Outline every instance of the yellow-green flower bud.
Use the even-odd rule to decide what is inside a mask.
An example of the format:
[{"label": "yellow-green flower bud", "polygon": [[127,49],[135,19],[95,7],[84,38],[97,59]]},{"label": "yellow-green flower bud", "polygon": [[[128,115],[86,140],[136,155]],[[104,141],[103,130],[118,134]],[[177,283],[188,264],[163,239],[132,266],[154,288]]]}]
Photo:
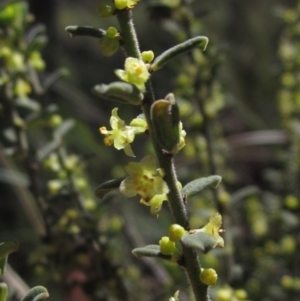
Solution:
[{"label": "yellow-green flower bud", "polygon": [[217,293],[217,301],[231,301],[232,299],[232,290],[229,288],[221,288],[223,289],[219,289]]},{"label": "yellow-green flower bud", "polygon": [[150,63],[154,58],[154,54],[153,51],[145,51],[141,53],[142,60],[146,63]]},{"label": "yellow-green flower bud", "polygon": [[161,253],[165,255],[170,255],[174,253],[176,249],[175,243],[171,241],[170,241],[169,237],[165,236],[164,237],[163,236],[159,242],[160,248]]},{"label": "yellow-green flower bud", "polygon": [[118,34],[118,32],[116,28],[114,27],[109,27],[106,31],[106,37],[111,38],[115,38]]},{"label": "yellow-green flower bud", "polygon": [[289,290],[290,289],[294,288],[293,287],[294,282],[292,277],[288,275],[286,275],[282,277],[280,281],[282,287]]},{"label": "yellow-green flower bud", "polygon": [[172,224],[169,228],[169,237],[170,241],[175,242],[180,240],[182,236],[186,233],[185,229],[181,226],[177,224]]},{"label": "yellow-green flower bud", "polygon": [[114,11],[113,6],[106,4],[100,4],[98,7],[98,12],[100,16],[100,17],[105,18],[112,16]]},{"label": "yellow-green flower bud", "polygon": [[293,195],[289,195],[284,199],[284,203],[286,207],[293,210],[299,208],[299,202],[298,198]]},{"label": "yellow-green flower bud", "polygon": [[122,10],[126,8],[127,6],[128,1],[126,0],[115,0],[115,5],[117,9]]},{"label": "yellow-green flower bud", "polygon": [[236,296],[238,300],[246,300],[248,296],[246,291],[243,289],[238,289],[234,291],[234,295]]},{"label": "yellow-green flower bud", "polygon": [[62,117],[58,114],[54,114],[50,117],[49,124],[50,126],[54,128],[58,127],[63,121]]},{"label": "yellow-green flower bud", "polygon": [[215,270],[210,268],[211,269],[202,269],[201,273],[200,274],[200,280],[205,284],[208,286],[212,286],[216,284],[218,277],[218,276]]}]

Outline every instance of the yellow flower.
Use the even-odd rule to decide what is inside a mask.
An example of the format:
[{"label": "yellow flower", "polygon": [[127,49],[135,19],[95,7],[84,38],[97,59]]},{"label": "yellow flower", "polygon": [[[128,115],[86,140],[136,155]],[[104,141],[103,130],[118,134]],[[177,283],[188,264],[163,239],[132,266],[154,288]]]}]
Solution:
[{"label": "yellow flower", "polygon": [[135,85],[139,90],[143,91],[145,90],[145,86],[144,85],[147,81],[149,78],[150,74],[148,70],[147,65],[141,60],[134,58],[130,57],[125,60],[125,70],[123,70],[119,69],[115,71],[115,74],[122,80],[126,82],[128,82]]},{"label": "yellow flower", "polygon": [[164,173],[162,169],[157,169],[155,160],[152,156],[147,156],[138,163],[136,162],[130,162],[125,168],[125,169],[129,176],[124,180],[122,182],[120,186],[120,190],[125,196],[130,197],[134,196],[138,194],[142,197],[141,203],[151,207],[151,213],[156,215],[160,211],[161,207],[163,201],[167,200],[166,194],[170,191],[167,185],[163,179]]},{"label": "yellow flower", "polygon": [[215,237],[217,241],[215,247],[219,247],[223,248],[224,246],[224,240],[219,234],[220,232],[224,232],[225,231],[220,229],[222,222],[222,217],[219,213],[215,213],[209,220],[209,223],[204,226],[203,228],[196,230],[196,232],[204,232],[213,236]]},{"label": "yellow flower", "polygon": [[121,119],[119,117],[117,113],[118,108],[114,108],[112,111],[112,115],[110,119],[110,123],[112,130],[108,131],[104,126],[99,129],[101,134],[105,135],[104,142],[106,146],[110,146],[113,144],[115,148],[119,150],[123,148],[126,155],[134,157],[134,155],[130,143],[132,143],[135,137],[135,135],[143,132],[147,129],[147,124],[145,120],[141,117],[132,120],[130,126],[126,126],[125,122]]}]

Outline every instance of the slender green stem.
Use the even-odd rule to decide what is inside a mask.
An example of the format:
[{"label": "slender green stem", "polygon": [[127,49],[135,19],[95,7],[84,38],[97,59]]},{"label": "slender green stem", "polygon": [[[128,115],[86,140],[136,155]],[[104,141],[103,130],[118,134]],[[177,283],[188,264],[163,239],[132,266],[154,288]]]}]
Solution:
[{"label": "slender green stem", "polygon": [[[155,101],[154,93],[150,81],[147,82],[146,87],[147,92],[145,98],[142,108],[146,119],[147,120],[149,132],[157,158],[159,165],[165,172],[165,180],[169,188],[168,199],[171,212],[175,223],[179,224],[188,230],[190,227],[186,208],[181,193],[177,185],[177,177],[173,161],[173,159],[164,155],[155,137],[150,115],[151,104]],[[196,301],[209,301],[208,288],[199,279],[201,268],[197,254],[194,250],[183,246],[183,266],[186,272],[191,285],[194,292]],[[132,20],[132,11],[125,10],[117,14],[124,44],[124,49],[127,56],[132,56],[138,58],[140,57],[140,52]]]}]

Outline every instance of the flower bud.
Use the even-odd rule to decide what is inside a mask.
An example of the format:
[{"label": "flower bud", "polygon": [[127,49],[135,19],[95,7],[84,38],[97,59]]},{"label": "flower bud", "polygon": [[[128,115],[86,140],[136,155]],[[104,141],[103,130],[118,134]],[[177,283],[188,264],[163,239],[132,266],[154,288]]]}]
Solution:
[{"label": "flower bud", "polygon": [[106,31],[106,37],[111,38],[115,38],[117,36],[118,32],[116,28],[114,27],[109,27]]},{"label": "flower bud", "polygon": [[159,242],[160,248],[161,253],[165,255],[170,255],[174,253],[176,249],[175,244],[174,242],[170,241],[169,237],[165,236],[164,237],[163,236]]},{"label": "flower bud", "polygon": [[127,6],[127,2],[129,1],[125,0],[115,0],[114,3],[115,1],[115,5],[117,9],[122,10],[126,8]]},{"label": "flower bud", "polygon": [[113,6],[106,4],[100,4],[98,8],[98,12],[100,16],[101,17],[103,18],[107,18],[113,15],[113,10],[114,12]]},{"label": "flower bud", "polygon": [[142,60],[146,63],[150,63],[154,58],[154,54],[153,51],[145,51],[141,53]]},{"label": "flower bud", "polygon": [[234,291],[234,295],[236,296],[238,300],[246,300],[248,296],[246,291],[243,289],[238,289]]},{"label": "flower bud", "polygon": [[201,273],[200,274],[200,280],[205,284],[208,286],[212,286],[216,284],[218,276],[215,270],[210,268],[211,269],[202,269]]},{"label": "flower bud", "polygon": [[177,224],[174,224],[170,226],[169,231],[169,237],[170,241],[175,242],[180,240],[182,236],[186,233],[185,229],[181,226]]}]

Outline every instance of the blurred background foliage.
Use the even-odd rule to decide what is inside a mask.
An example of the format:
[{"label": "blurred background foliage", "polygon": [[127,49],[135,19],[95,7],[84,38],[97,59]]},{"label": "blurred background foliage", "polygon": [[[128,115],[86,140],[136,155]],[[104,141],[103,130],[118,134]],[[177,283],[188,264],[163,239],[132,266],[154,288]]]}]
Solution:
[{"label": "blurred background foliage", "polygon": [[[117,25],[115,18],[101,19],[97,13],[97,7],[104,1],[54,0],[30,0],[27,9],[25,4],[10,19],[6,19],[7,5],[0,3],[1,131],[0,168],[0,242],[16,238],[20,243],[20,250],[10,256],[10,263],[20,276],[31,286],[39,284],[46,286],[53,298],[71,300],[166,300],[179,288],[181,301],[189,298],[188,284],[180,268],[168,263],[145,259],[137,260],[130,252],[135,247],[157,242],[167,231],[171,219],[166,204],[157,219],[149,215],[148,208],[139,205],[137,199],[126,199],[115,192],[99,202],[93,192],[97,185],[109,179],[125,176],[123,167],[128,161],[124,154],[112,148],[105,147],[98,130],[99,126],[108,126],[111,111],[116,105],[97,98],[91,94],[91,88],[97,83],[109,83],[116,80],[113,70],[123,67],[124,58],[121,50],[111,57],[101,55],[98,40],[85,37],[70,38],[63,28],[69,25],[87,25],[104,29]],[[175,159],[179,178],[183,185],[197,177],[219,174],[223,177],[222,185],[215,191],[208,191],[187,201],[191,224],[194,229],[204,225],[214,211],[223,213],[226,246],[224,250],[216,250],[200,257],[205,268],[215,268],[219,276],[218,285],[211,289],[213,300],[225,301],[230,300],[298,300],[300,294],[299,229],[300,131],[299,70],[300,2],[295,0],[278,1],[242,1],[142,0],[133,11],[141,50],[153,50],[156,55],[176,44],[196,35],[206,35],[210,40],[206,52],[195,51],[175,60],[152,77],[157,100],[173,91],[179,105],[184,129],[187,131],[186,146]],[[138,137],[132,147],[138,159],[152,151],[147,137]],[[8,271],[5,280],[9,285],[11,300],[19,298],[21,280]],[[120,117],[128,122],[140,113],[138,108],[123,105],[119,111]]]}]

